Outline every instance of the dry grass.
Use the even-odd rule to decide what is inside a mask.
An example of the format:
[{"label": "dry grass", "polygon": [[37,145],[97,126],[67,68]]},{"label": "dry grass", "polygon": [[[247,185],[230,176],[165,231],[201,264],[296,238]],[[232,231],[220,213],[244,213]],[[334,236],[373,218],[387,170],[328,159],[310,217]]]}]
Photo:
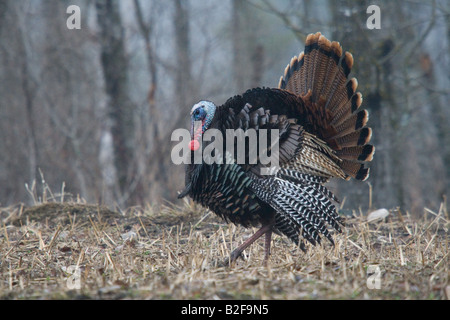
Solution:
[{"label": "dry grass", "polygon": [[[263,266],[263,240],[246,250],[246,258],[229,267],[221,266],[231,251],[254,231],[226,224],[204,209],[187,202],[182,207],[166,206],[157,211],[150,208],[132,208],[121,214],[99,207],[76,202],[70,203],[47,202],[27,209],[20,205],[1,209],[0,248],[0,298],[5,299],[267,299],[449,299],[449,241],[448,237],[449,219],[446,208],[443,204],[438,212],[427,210],[420,220],[394,209],[386,219],[367,224],[366,216],[359,213],[347,218],[345,233],[335,235],[335,248],[327,243],[317,247],[308,246],[308,252],[304,254],[281,236],[274,236],[272,253],[268,267]],[[80,289],[70,289],[71,281],[74,268],[79,271]],[[378,276],[380,289],[367,287]]]}]

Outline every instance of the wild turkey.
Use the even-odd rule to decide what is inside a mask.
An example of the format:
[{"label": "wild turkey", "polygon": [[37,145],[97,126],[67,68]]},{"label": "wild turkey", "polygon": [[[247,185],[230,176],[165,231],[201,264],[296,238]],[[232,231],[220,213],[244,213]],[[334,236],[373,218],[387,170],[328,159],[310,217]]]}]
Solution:
[{"label": "wild turkey", "polygon": [[[193,106],[191,112],[191,161],[186,170],[186,188],[180,193],[179,198],[189,195],[193,200],[205,206],[226,220],[245,227],[260,226],[259,230],[231,253],[230,261],[236,260],[248,246],[265,234],[265,263],[269,257],[272,231],[284,235],[305,250],[303,238],[314,245],[321,242],[321,234],[334,244],[328,225],[340,232],[343,221],[337,212],[334,203],[338,199],[323,185],[331,178],[366,180],[370,171],[364,165],[372,159],[375,149],[370,143],[372,132],[366,125],[368,118],[368,111],[359,109],[363,97],[357,91],[357,79],[347,79],[353,65],[352,54],[343,52],[339,42],[331,42],[318,32],[307,37],[304,51],[297,57],[292,58],[279,82],[278,88],[255,88],[229,99],[226,103],[218,107],[210,101],[201,101]],[[261,175],[261,170],[265,165],[259,160],[255,163],[238,163],[236,153],[224,152],[217,156],[225,158],[235,154],[231,161],[193,164],[193,156],[201,144],[204,151],[209,142],[200,143],[206,130],[219,129],[225,137],[227,129],[255,130],[259,133],[263,129],[279,131],[279,167],[270,175]],[[249,146],[245,150],[245,159],[249,161]],[[244,141],[234,140],[235,148]],[[268,149],[275,141],[270,141]]]}]

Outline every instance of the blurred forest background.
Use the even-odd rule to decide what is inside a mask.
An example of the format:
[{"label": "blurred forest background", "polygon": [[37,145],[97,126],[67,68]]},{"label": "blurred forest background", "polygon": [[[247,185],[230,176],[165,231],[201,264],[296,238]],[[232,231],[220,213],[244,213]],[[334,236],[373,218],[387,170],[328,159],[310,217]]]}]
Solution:
[{"label": "blurred forest background", "polygon": [[[201,99],[213,100],[219,105],[230,97],[256,86],[275,87],[291,57],[303,50],[306,34],[319,31],[331,40],[339,41],[344,49],[353,53],[356,63],[351,75],[357,77],[374,133],[373,141],[377,148],[368,182],[333,182],[331,187],[342,200],[345,196],[345,208],[398,207],[420,214],[425,206],[436,210],[449,190],[450,166],[450,2],[445,0],[425,1],[381,1],[219,0],[0,0],[0,206],[7,206],[18,202],[33,203],[32,193],[41,194],[47,184],[56,198],[63,191],[91,202],[121,207],[162,204],[166,200],[177,203],[176,195],[184,186],[184,168],[173,165],[170,158],[171,149],[176,143],[170,141],[172,130],[188,126],[190,106]],[[68,30],[66,23],[70,15],[65,12],[70,4],[81,7],[81,30]],[[381,30],[368,30],[366,23],[370,15],[365,11],[373,3],[381,8]]]}]

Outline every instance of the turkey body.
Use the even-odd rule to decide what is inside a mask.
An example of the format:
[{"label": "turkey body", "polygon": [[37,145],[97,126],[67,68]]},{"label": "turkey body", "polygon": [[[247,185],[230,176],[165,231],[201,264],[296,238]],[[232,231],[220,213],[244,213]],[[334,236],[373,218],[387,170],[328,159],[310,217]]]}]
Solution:
[{"label": "turkey body", "polygon": [[[304,239],[315,245],[325,236],[333,244],[333,239],[328,229],[329,225],[340,232],[342,221],[335,208],[336,197],[323,185],[331,178],[366,180],[370,170],[364,165],[372,160],[375,149],[369,143],[373,132],[367,127],[368,115],[367,110],[360,110],[362,96],[357,90],[357,79],[347,79],[353,64],[352,54],[343,51],[339,43],[330,41],[318,33],[307,36],[304,52],[291,60],[279,82],[278,88],[256,88],[231,98],[218,108],[210,101],[202,101],[193,106],[191,113],[191,140],[201,140],[207,130],[215,129],[228,139],[233,139],[230,144],[236,149],[224,151],[213,155],[221,161],[188,164],[186,170],[186,186],[179,197],[188,195],[195,201],[208,208],[227,221],[247,227],[261,227],[258,231],[232,252],[230,260],[235,261],[246,248],[261,236],[265,234],[265,262],[269,257],[272,231],[284,235],[305,250]],[[250,141],[250,136],[226,136],[231,131],[241,130],[245,133],[254,132],[257,140]],[[275,159],[276,165],[262,161],[262,154],[269,155]],[[244,145],[243,159],[238,157],[238,149]],[[201,151],[205,151],[210,142],[203,141]],[[199,150],[191,150],[191,158]],[[252,152],[258,154],[254,158]]]}]

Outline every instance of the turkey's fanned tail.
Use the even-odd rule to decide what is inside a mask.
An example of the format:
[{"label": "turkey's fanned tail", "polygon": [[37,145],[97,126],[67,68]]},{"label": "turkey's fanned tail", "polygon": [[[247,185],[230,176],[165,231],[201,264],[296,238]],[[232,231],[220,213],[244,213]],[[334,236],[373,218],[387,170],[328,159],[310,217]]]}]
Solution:
[{"label": "turkey's fanned tail", "polygon": [[[353,66],[353,56],[348,52],[343,52],[342,48],[338,42],[331,42],[319,33],[308,35],[305,45],[305,50],[296,57],[292,58],[279,82],[279,88],[287,90],[302,97],[305,102],[313,112],[324,117],[322,127],[314,128],[315,134],[334,150],[336,156],[340,159],[336,163],[346,175],[347,179],[351,177],[360,180],[366,180],[369,175],[369,169],[365,167],[364,163],[372,160],[375,148],[369,144],[372,134],[371,128],[366,127],[369,116],[367,110],[358,110],[362,103],[362,93],[356,92],[358,83],[355,78],[347,80]],[[336,177],[340,175],[330,175]]]}]

